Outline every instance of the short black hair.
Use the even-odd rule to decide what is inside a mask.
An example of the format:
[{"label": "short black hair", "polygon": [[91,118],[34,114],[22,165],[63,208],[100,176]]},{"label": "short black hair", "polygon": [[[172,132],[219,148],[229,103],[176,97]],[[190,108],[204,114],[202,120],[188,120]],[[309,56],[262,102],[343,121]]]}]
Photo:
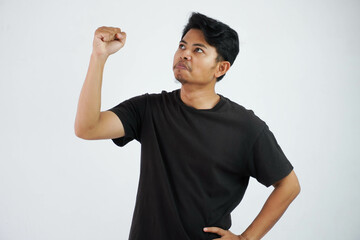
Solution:
[{"label": "short black hair", "polygon": [[[201,30],[204,35],[206,42],[210,45],[216,48],[218,56],[215,61],[229,61],[231,66],[236,58],[239,52],[239,41],[237,32],[231,28],[227,25],[217,20],[208,17],[202,14],[195,12],[193,12],[188,22],[183,31],[182,39],[190,29],[197,29]],[[217,78],[217,81],[220,81],[225,75],[225,74]]]}]

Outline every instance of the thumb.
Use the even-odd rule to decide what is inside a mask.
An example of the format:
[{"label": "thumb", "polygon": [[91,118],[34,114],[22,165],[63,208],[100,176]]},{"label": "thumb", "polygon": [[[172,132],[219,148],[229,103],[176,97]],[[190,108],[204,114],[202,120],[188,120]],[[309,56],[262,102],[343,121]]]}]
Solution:
[{"label": "thumb", "polygon": [[126,39],[126,33],[124,32],[120,32],[122,33],[117,33],[115,36],[115,40],[121,40],[122,41]]},{"label": "thumb", "polygon": [[203,230],[203,231],[208,232],[214,233],[219,235],[222,236],[226,235],[227,233],[227,231],[221,228],[215,227],[205,227]]}]

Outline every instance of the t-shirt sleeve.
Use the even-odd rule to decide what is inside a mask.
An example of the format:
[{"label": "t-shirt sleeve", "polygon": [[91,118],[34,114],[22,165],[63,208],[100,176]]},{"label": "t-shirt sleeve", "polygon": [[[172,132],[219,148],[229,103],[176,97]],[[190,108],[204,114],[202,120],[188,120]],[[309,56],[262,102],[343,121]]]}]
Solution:
[{"label": "t-shirt sleeve", "polygon": [[269,127],[265,124],[264,128],[257,138],[253,146],[252,157],[252,161],[250,165],[250,175],[258,180],[257,181],[268,187],[285,177],[293,170],[293,167],[283,152],[276,140],[274,134],[270,131]]},{"label": "t-shirt sleeve", "polygon": [[121,103],[108,110],[114,112],[118,116],[122,123],[125,131],[125,136],[123,137],[112,139],[115,144],[121,147],[125,145],[129,142],[135,139],[141,143],[141,130],[145,112],[147,104],[148,94],[143,95],[137,96],[124,101]]}]

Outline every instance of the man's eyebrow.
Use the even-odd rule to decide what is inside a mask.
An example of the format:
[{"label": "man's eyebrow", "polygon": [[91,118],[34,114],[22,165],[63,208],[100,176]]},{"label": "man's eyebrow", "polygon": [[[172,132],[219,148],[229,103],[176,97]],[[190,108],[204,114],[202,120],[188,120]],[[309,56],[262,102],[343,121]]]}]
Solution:
[{"label": "man's eyebrow", "polygon": [[[206,49],[208,48],[203,44],[199,43],[195,43],[194,45],[193,43],[193,46],[197,46],[202,47]],[[179,41],[186,44],[189,44],[184,40]]]}]

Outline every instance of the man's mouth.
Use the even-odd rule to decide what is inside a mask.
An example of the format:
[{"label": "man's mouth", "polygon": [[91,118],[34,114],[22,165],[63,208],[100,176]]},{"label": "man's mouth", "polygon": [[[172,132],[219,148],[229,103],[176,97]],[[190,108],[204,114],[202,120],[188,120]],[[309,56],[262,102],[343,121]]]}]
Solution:
[{"label": "man's mouth", "polygon": [[174,67],[174,69],[182,69],[189,70],[190,68],[183,62],[178,62]]}]

